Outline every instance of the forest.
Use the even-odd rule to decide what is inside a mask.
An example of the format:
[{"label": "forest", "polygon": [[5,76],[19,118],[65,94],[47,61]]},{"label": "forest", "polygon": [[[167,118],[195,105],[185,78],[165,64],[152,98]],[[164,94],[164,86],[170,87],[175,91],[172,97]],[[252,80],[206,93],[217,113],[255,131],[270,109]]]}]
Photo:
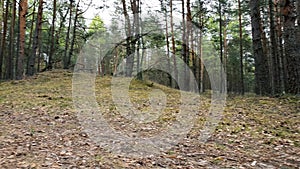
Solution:
[{"label": "forest", "polygon": [[[150,1],[133,0],[0,0],[0,168],[251,168],[300,168],[300,148],[300,105],[300,2],[296,0],[157,0]],[[127,136],[118,136],[119,132]]]},{"label": "forest", "polygon": [[[74,68],[82,47],[93,34],[102,32],[99,38],[103,39],[102,44],[109,43],[117,39],[119,42],[114,44],[105,56],[99,55],[97,66],[98,74],[109,75],[116,73],[116,69],[122,60],[126,59],[126,76],[132,76],[133,71],[141,72],[138,77],[143,79],[141,70],[147,70],[150,66],[143,68],[147,61],[147,49],[159,49],[166,53],[165,58],[169,64],[168,69],[174,74],[172,78],[176,81],[180,73],[187,74],[187,70],[176,63],[176,59],[182,60],[192,72],[196,79],[201,92],[211,88],[208,71],[209,67],[205,62],[215,62],[211,71],[223,71],[228,92],[243,94],[247,92],[254,92],[260,95],[281,95],[285,93],[299,94],[299,35],[299,4],[295,1],[233,1],[206,1],[202,0],[196,1],[159,1],[155,3],[155,7],[141,1],[125,1],[109,3],[113,6],[107,6],[105,2],[95,4],[91,1],[41,1],[33,0],[16,2],[18,1],[1,1],[1,15],[0,78],[4,80],[13,79],[22,79],[26,76],[32,76],[40,72],[56,69],[70,69]],[[90,21],[85,18],[85,13],[88,13],[90,8],[101,10],[114,9],[110,24],[105,25],[101,16],[97,15]],[[163,76],[160,82],[173,87],[171,77],[162,73],[152,71],[153,76]],[[221,68],[216,68],[218,63]]]}]

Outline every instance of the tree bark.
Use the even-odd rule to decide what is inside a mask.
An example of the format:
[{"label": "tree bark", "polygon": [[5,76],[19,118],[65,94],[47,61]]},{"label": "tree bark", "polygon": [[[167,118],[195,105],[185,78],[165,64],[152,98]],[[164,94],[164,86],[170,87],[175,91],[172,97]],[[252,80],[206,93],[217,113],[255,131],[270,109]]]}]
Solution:
[{"label": "tree bark", "polygon": [[67,62],[68,68],[71,64],[71,59],[73,55],[74,46],[75,44],[76,36],[77,24],[79,15],[78,11],[79,13],[79,6],[80,0],[79,0],[76,6],[75,12],[75,16],[74,20],[72,37],[71,46],[69,52],[69,54]]},{"label": "tree bark", "polygon": [[195,88],[191,86],[191,85],[190,69],[189,69],[192,64],[191,63],[191,57],[190,57],[193,52],[191,49],[190,39],[192,41],[192,21],[191,3],[190,0],[187,0],[186,3],[187,12],[186,17],[186,33],[185,46],[186,50],[185,52],[186,62],[187,66],[186,64],[185,76],[186,80],[185,79],[186,86],[186,90],[189,91],[193,90]]},{"label": "tree bark", "polygon": [[[172,55],[174,67],[174,79],[177,84],[178,82],[178,70],[177,66],[176,51],[175,38],[174,29],[173,14],[173,0],[170,0],[170,19],[171,33],[172,39],[171,37],[172,45]],[[176,88],[175,83],[172,83],[174,84],[174,88],[175,86]]]},{"label": "tree bark", "polygon": [[271,63],[272,67],[271,71],[272,75],[272,94],[274,95],[279,94],[283,91],[281,91],[280,72],[280,68],[279,53],[277,40],[276,33],[276,28],[274,14],[274,6],[273,1],[269,0],[270,21],[270,31],[271,49]]},{"label": "tree bark", "polygon": [[255,81],[256,85],[255,90],[256,94],[262,95],[266,95],[270,94],[269,77],[269,72],[267,58],[264,53],[263,50],[262,39],[261,41],[262,33],[260,27],[261,22],[260,11],[260,1],[258,0],[251,0],[249,5],[251,12],[251,21],[252,29],[253,45],[253,49],[255,61]]},{"label": "tree bark", "polygon": [[[35,18],[36,14],[35,15],[36,9],[37,0],[34,0],[33,5],[33,9],[31,14],[28,14],[28,17],[32,15],[32,19],[30,19],[31,21],[30,26],[29,41],[27,48],[28,54],[26,55],[30,56],[34,55],[31,53],[33,52],[32,48],[33,44],[32,45],[33,40],[34,36],[33,38],[34,30],[34,24],[36,20]],[[29,59],[27,59],[27,68],[29,64]]]},{"label": "tree bark", "polygon": [[200,69],[200,92],[204,93],[206,89],[205,87],[205,83],[204,81],[205,77],[203,76],[205,76],[204,72],[205,73],[204,69],[205,69],[204,65],[203,54],[203,33],[201,29],[200,32],[199,47],[199,56],[200,54],[199,58],[200,60],[199,59]]},{"label": "tree bark", "polygon": [[[168,69],[170,74],[172,72],[171,68],[170,55],[170,46],[169,33],[169,29],[168,16],[167,7],[163,2],[163,0],[160,0],[161,4],[162,11],[164,12],[165,22],[165,32],[166,36],[165,34],[166,41],[167,53],[166,58],[167,56]],[[169,76],[169,86],[172,87],[173,81],[172,76]]]},{"label": "tree bark", "polygon": [[222,24],[223,26],[222,17],[222,7],[221,0],[219,0],[219,10],[218,8],[219,12],[219,35],[220,43],[219,41],[220,45],[220,62],[221,62],[219,70],[220,70],[220,85],[219,83],[220,87],[219,87],[221,94],[223,91],[222,92],[223,80],[223,69],[224,61],[223,44],[223,28]]},{"label": "tree bark", "polygon": [[[70,8],[68,8],[68,9],[64,15],[59,17],[61,17],[61,18],[58,30],[55,34],[55,45],[58,45],[59,44],[59,40],[62,33],[65,22],[68,15],[70,11]],[[53,68],[53,63],[55,62],[53,57],[52,60],[52,66]],[[55,47],[53,53],[55,53],[56,49]],[[62,58],[63,64],[64,62],[64,58]]]},{"label": "tree bark", "polygon": [[22,0],[20,1],[19,12],[19,24],[20,30],[19,37],[20,41],[19,46],[19,55],[17,65],[17,73],[16,78],[17,80],[21,80],[23,78],[24,68],[25,50],[25,42],[26,24],[26,16],[28,8],[28,1],[26,0]]},{"label": "tree bark", "polygon": [[292,0],[287,0],[282,2],[282,14],[284,17],[284,40],[285,54],[287,66],[287,76],[286,89],[288,93],[295,94],[299,94],[300,92],[300,77],[298,67],[299,61],[299,55],[298,51],[299,45],[297,47],[297,29],[295,23],[297,16],[295,5],[295,2]]},{"label": "tree bark", "polygon": [[13,0],[12,5],[12,9],[11,7],[12,12],[10,28],[10,32],[9,51],[7,56],[6,57],[6,77],[4,78],[12,80],[14,77],[13,72],[14,74],[14,67],[13,62],[15,54],[15,29],[16,11],[16,0]]},{"label": "tree bark", "polygon": [[298,92],[297,92],[299,95],[300,91],[300,79],[299,81],[300,75],[300,46],[299,48],[300,40],[300,1],[298,1],[300,0],[296,1],[297,5],[297,26],[298,24],[297,29],[297,40],[296,44],[298,44],[298,48],[297,46],[298,51],[296,52],[297,54],[297,60],[296,64],[297,62],[298,76],[298,82],[297,87],[298,85]]},{"label": "tree bark", "polygon": [[9,9],[9,5],[10,1],[8,0],[6,2],[5,8],[5,12],[3,20],[3,27],[1,43],[0,56],[0,79],[2,79],[3,75],[3,71],[2,67],[3,67],[4,54],[6,50],[6,39],[8,27],[8,23]]},{"label": "tree bark", "polygon": [[[2,11],[6,10],[4,8],[4,1],[2,0],[0,0],[0,9],[2,10],[0,10],[0,31],[2,32],[3,27],[2,27],[4,19],[3,17],[4,13],[2,12],[1,12]],[[2,44],[1,43],[2,35],[0,32],[0,51],[1,53]]]},{"label": "tree bark", "polygon": [[70,10],[68,25],[66,40],[65,45],[64,57],[63,62],[64,66],[63,67],[64,69],[68,69],[69,67],[68,57],[68,53],[70,41],[70,34],[72,22],[72,14],[73,4],[74,0],[70,0],[69,10]]},{"label": "tree bark", "polygon": [[36,60],[37,55],[38,57],[39,44],[41,33],[42,26],[43,12],[43,5],[44,1],[43,0],[39,0],[38,14],[37,17],[35,30],[33,42],[32,51],[33,51],[31,56],[29,56],[29,63],[27,69],[27,73],[29,76],[33,76],[36,72],[35,66]]},{"label": "tree bark", "polygon": [[283,38],[282,26],[283,24],[283,18],[281,14],[281,10],[280,3],[277,2],[276,5],[275,9],[276,11],[276,24],[277,22],[276,28],[276,32],[278,48],[279,67],[280,73],[280,89],[284,94],[285,90],[285,83],[287,78],[286,67],[285,69],[286,61],[284,55]]},{"label": "tree bark", "polygon": [[55,52],[55,27],[56,29],[55,25],[56,17],[57,4],[57,0],[53,0],[53,10],[52,14],[53,12],[52,20],[51,35],[51,42],[50,51],[48,63],[47,68],[48,70],[52,70],[53,66],[52,64],[53,60],[53,56]]},{"label": "tree bark", "polygon": [[244,95],[245,91],[244,86],[244,73],[243,56],[243,39],[242,18],[242,17],[241,0],[238,0],[239,17],[239,31],[240,35],[239,35],[240,40],[239,44],[240,42],[240,94]]},{"label": "tree bark", "polygon": [[131,44],[132,35],[131,24],[129,16],[127,9],[126,0],[122,0],[123,12],[125,18],[125,22],[126,40],[126,69],[125,76],[127,77],[131,77],[133,72],[134,59],[134,55],[132,55],[132,51]]},{"label": "tree bark", "polygon": [[198,54],[196,58],[196,64],[195,62],[196,68],[196,78],[198,82],[199,87],[199,91],[203,93],[204,91],[205,93],[204,76],[204,70],[203,53],[203,37],[204,19],[204,15],[205,15],[203,11],[203,5],[200,0],[197,2],[199,2],[198,23],[199,21],[198,26],[199,35],[198,44]]},{"label": "tree bark", "polygon": [[[140,81],[141,80],[143,79],[142,72],[140,68],[140,51],[142,42],[141,41],[141,33],[140,16],[140,0],[134,0],[130,3],[132,3],[132,11],[134,15],[135,29],[135,38],[137,42],[136,54],[137,64],[137,77]],[[134,45],[136,44],[131,44]]]},{"label": "tree bark", "polygon": [[[181,52],[182,58],[184,61],[186,65],[185,67],[184,65],[183,74],[180,76],[184,76],[181,78],[184,78],[184,84],[182,86],[185,88],[181,90],[188,91],[189,89],[189,82],[188,69],[187,69],[189,65],[189,60],[187,50],[188,52],[188,43],[187,32],[188,30],[187,25],[188,25],[186,20],[185,5],[185,0],[182,0],[182,47]],[[188,2],[190,0],[187,0],[187,4]]]}]

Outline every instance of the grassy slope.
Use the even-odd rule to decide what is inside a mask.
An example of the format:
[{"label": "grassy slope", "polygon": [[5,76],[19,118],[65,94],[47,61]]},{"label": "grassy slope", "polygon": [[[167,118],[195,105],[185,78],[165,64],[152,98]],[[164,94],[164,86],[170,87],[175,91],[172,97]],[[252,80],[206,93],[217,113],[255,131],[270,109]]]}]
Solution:
[{"label": "grassy slope", "polygon": [[[213,135],[206,143],[201,143],[196,139],[203,124],[203,114],[207,113],[209,106],[209,96],[202,96],[203,103],[195,126],[188,135],[186,139],[172,149],[158,157],[144,158],[129,158],[116,156],[92,142],[84,132],[78,122],[75,111],[72,106],[72,73],[63,71],[54,71],[41,74],[33,78],[21,81],[0,82],[0,168],[69,168],[73,167],[94,168],[199,168],[233,167],[237,168],[241,167],[248,168],[300,168],[300,135],[300,103],[299,99],[293,97],[273,98],[252,96],[228,98],[223,118]],[[155,84],[154,87],[145,83],[134,81],[130,87],[131,100],[138,109],[146,110],[149,106],[148,96],[150,91],[155,88],[165,91],[168,98],[166,112],[156,122],[143,125],[125,125],[131,123],[119,115],[112,102],[110,92],[110,78],[97,78],[96,96],[98,102],[105,111],[104,115],[116,129],[128,131],[142,135],[155,135],[171,121],[175,119],[172,114],[177,111],[179,92]],[[151,131],[142,129],[151,127]]]}]

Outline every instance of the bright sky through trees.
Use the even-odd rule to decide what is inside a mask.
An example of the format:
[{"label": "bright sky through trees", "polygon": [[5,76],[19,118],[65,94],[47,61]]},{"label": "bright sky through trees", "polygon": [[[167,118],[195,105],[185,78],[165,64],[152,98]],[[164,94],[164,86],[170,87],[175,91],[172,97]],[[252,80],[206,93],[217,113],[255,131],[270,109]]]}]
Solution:
[{"label": "bright sky through trees", "polygon": [[[97,0],[91,0],[93,1],[93,5],[89,8],[85,14],[84,14],[87,20],[86,19],[86,24],[89,25],[94,17],[94,16],[99,15],[104,22],[106,26],[110,24],[112,17],[112,16],[115,11],[114,1],[107,1],[105,2]],[[160,2],[157,0],[151,0],[153,1],[145,2],[144,7],[151,7],[152,10],[159,9],[160,7]],[[102,9],[98,9],[96,8],[102,6],[108,6]]]}]

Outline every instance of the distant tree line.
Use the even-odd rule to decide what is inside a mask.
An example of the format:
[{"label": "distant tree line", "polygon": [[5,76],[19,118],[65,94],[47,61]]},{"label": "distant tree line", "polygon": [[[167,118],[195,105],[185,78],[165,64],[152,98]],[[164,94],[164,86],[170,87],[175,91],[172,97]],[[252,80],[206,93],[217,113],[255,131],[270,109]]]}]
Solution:
[{"label": "distant tree line", "polygon": [[1,0],[0,3],[1,12],[0,17],[1,22],[0,27],[1,32],[0,55],[0,79],[10,80],[11,79],[21,79],[25,76],[31,76],[39,72],[59,68],[70,68],[74,62],[75,53],[78,53],[81,47],[86,41],[88,34],[86,30],[85,19],[83,15],[90,6],[92,2],[77,0],[76,2],[73,0],[67,0],[59,1],[55,0],[51,1],[39,0]]},{"label": "distant tree line", "polygon": [[[111,17],[111,27],[105,28],[100,16],[96,16],[88,27],[83,14],[91,7],[91,2],[79,0],[46,1],[42,0],[1,0],[0,27],[0,79],[6,80],[13,79],[21,79],[25,76],[31,76],[39,72],[60,68],[68,69],[74,67],[78,55],[82,47],[94,33],[102,32],[100,44],[115,43],[115,47],[106,52],[105,56],[99,59],[97,63],[97,73],[101,75],[112,75],[116,74],[118,67],[124,63],[122,74],[128,77],[135,76],[139,79],[150,79],[175,88],[178,87],[177,80],[181,77],[185,78],[184,90],[193,92],[194,88],[191,84],[191,76],[188,69],[179,63],[179,59],[183,60],[185,65],[192,71],[199,87],[199,93],[211,88],[210,76],[225,76],[226,80],[227,91],[232,93],[243,94],[247,92],[254,92],[260,95],[280,95],[285,93],[300,94],[300,32],[299,28],[300,2],[295,0],[212,0],[157,0],[158,7],[152,7],[140,0],[128,0],[114,1],[115,12]],[[156,70],[143,71],[143,67],[151,65],[155,54],[148,52],[147,49],[159,49],[164,51],[163,56],[167,61],[167,66],[172,75]],[[214,59],[219,59],[219,65]],[[217,83],[225,83],[221,81]]]}]

